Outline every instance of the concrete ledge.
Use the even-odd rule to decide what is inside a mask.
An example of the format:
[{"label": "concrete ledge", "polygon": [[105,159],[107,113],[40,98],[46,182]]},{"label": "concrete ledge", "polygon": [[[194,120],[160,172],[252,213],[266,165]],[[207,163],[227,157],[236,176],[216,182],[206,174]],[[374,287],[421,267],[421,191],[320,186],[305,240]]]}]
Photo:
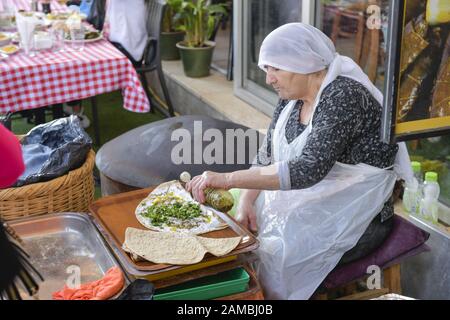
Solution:
[{"label": "concrete ledge", "polygon": [[[271,119],[269,117],[238,98],[233,93],[233,83],[229,81],[221,74],[211,69],[211,75],[203,78],[189,78],[184,75],[183,69],[181,61],[163,61],[163,68],[167,84],[175,111],[185,115],[198,114],[207,115],[218,119],[230,121],[241,124],[254,129],[264,131],[268,128]],[[149,80],[150,85],[162,96],[160,88],[152,85],[152,83],[158,83],[157,77],[154,73]]]}]

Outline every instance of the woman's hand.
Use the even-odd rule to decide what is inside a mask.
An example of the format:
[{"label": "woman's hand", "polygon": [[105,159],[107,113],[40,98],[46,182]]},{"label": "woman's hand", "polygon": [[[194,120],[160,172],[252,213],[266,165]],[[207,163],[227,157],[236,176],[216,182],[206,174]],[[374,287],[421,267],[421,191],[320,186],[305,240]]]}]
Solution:
[{"label": "woman's hand", "polygon": [[254,233],[257,232],[256,213],[255,208],[254,210],[253,202],[246,200],[241,199],[241,200],[236,211],[236,220],[242,224],[245,227]]},{"label": "woman's hand", "polygon": [[228,173],[218,173],[209,171],[205,171],[202,175],[196,176],[189,181],[186,185],[186,190],[191,193],[195,200],[203,204],[205,201],[204,189],[208,188],[223,189],[227,190],[231,187],[229,182],[230,178]]}]

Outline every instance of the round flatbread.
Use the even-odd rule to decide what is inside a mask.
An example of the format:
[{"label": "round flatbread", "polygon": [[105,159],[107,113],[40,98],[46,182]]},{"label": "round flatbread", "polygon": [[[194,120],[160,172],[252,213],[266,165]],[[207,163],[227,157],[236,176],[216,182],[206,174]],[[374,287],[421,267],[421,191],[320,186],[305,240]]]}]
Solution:
[{"label": "round flatbread", "polygon": [[[226,228],[228,225],[225,223],[215,214],[213,209],[200,204],[193,200],[191,196],[182,186],[179,181],[174,180],[160,185],[155,189],[144,199],[140,202],[135,211],[136,218],[145,227],[152,230],[166,232],[177,232],[197,235]],[[170,215],[163,210],[159,210],[158,212],[164,211],[162,214],[167,216],[164,220],[160,219],[152,219],[150,213],[152,206],[180,206],[181,203],[184,206],[193,206],[189,209],[198,212],[194,215],[183,217]],[[168,208],[167,212],[174,211]],[[191,209],[195,207],[199,209]]]},{"label": "round flatbread", "polygon": [[154,263],[181,265],[194,264],[203,260],[205,254],[209,252],[216,256],[222,256],[232,251],[241,242],[241,237],[223,238],[209,238],[186,234],[173,232],[157,232],[137,229],[131,227],[126,229],[125,236],[125,241],[122,248],[127,252],[134,254],[144,259]]},{"label": "round flatbread", "polygon": [[199,244],[194,237],[180,233],[156,232],[142,230],[131,228],[127,228],[125,236],[124,250],[137,255],[145,259],[154,263],[182,265],[198,263],[202,260],[206,252],[205,248]]}]

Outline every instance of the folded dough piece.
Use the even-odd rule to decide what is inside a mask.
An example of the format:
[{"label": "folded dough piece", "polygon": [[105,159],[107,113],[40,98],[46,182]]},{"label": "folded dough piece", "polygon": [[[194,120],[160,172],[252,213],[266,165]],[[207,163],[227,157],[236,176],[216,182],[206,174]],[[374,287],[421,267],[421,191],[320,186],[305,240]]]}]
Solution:
[{"label": "folded dough piece", "polygon": [[241,241],[241,237],[223,238],[209,238],[198,236],[195,237],[208,252],[216,256],[222,256],[232,251]]},{"label": "folded dough piece", "polygon": [[241,242],[241,237],[223,238],[208,238],[173,232],[158,232],[142,230],[130,227],[126,229],[125,240],[123,247],[125,251],[143,258],[154,263],[181,265],[194,264],[200,262],[208,251],[216,256],[222,256],[232,251]]}]

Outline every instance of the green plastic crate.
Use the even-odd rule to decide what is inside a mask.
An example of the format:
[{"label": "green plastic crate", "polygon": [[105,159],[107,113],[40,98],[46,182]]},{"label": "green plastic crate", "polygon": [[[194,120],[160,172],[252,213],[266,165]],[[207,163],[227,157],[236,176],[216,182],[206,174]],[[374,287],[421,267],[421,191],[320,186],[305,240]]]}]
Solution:
[{"label": "green plastic crate", "polygon": [[230,295],[246,291],[248,288],[250,277],[243,267],[234,269],[214,275],[193,280],[177,285],[155,290],[154,300],[207,300]]}]

